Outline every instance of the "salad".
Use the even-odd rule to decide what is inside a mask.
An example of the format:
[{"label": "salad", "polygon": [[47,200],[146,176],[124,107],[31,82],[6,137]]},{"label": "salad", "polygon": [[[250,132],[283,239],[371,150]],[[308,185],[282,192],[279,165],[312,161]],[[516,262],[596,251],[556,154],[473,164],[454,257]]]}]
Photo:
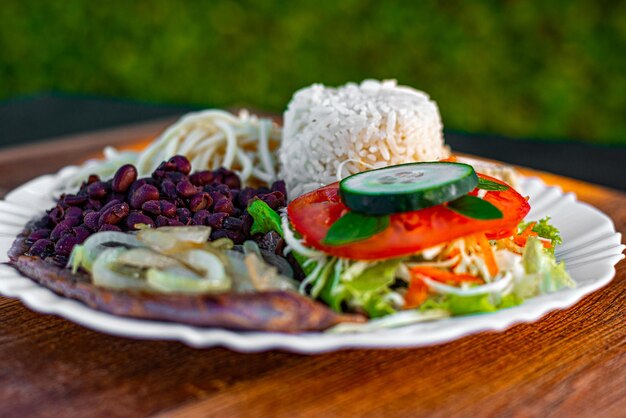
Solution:
[{"label": "salad", "polygon": [[[322,301],[338,312],[361,312],[372,318],[390,317],[384,321],[384,326],[394,326],[393,315],[403,311],[413,311],[411,322],[438,317],[489,312],[521,304],[525,299],[574,285],[563,264],[556,261],[553,249],[562,242],[559,231],[549,223],[549,218],[528,222],[523,220],[530,208],[526,198],[502,181],[475,172],[471,166],[453,162],[403,164],[357,174],[294,199],[282,215],[282,225],[275,230],[282,234],[306,276],[299,286],[300,292]],[[408,320],[405,315],[396,317],[402,325]]]}]

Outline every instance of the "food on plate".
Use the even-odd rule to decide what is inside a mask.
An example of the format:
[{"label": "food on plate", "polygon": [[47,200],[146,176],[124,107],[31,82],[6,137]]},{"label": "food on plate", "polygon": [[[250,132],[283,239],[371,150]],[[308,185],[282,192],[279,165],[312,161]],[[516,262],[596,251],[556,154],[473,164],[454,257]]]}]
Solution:
[{"label": "food on plate", "polygon": [[[299,197],[292,201],[283,217],[282,228],[288,247],[294,254],[307,274],[300,287],[301,291],[326,303],[338,312],[361,312],[372,318],[383,317],[407,310],[413,311],[412,321],[455,315],[493,311],[520,304],[527,298],[574,285],[563,264],[556,262],[553,249],[561,240],[558,230],[545,219],[538,222],[524,222],[530,207],[526,199],[506,183],[480,173],[470,192],[451,193],[450,180],[459,178],[469,166],[457,163],[434,162],[423,164],[403,165],[357,174]],[[385,196],[395,196],[404,178],[400,173],[407,173],[409,188],[415,188],[423,178],[423,189],[437,197],[436,201],[413,206],[385,204]],[[383,210],[373,202],[359,207],[349,206],[343,187],[352,180],[357,184],[361,193],[369,189],[369,195],[381,198]],[[432,182],[429,175],[433,166],[439,166],[447,175],[439,174],[440,182]],[[359,330],[353,325],[339,325],[340,330]],[[399,316],[400,324],[407,324],[407,316]],[[394,326],[394,321],[387,319],[384,326]],[[414,170],[405,171],[408,165]]]},{"label": "food on plate", "polygon": [[60,180],[59,188],[65,191],[70,191],[78,187],[88,175],[97,174],[104,180],[111,178],[117,169],[124,164],[134,164],[140,176],[149,176],[161,163],[175,155],[182,155],[190,161],[195,170],[215,170],[223,168],[236,172],[243,185],[257,186],[262,183],[268,184],[276,180],[276,163],[273,151],[279,146],[281,135],[281,129],[269,119],[261,118],[243,111],[237,116],[223,110],[211,109],[187,114],[167,129],[146,148],[140,152],[125,151],[121,152],[109,147],[104,151],[105,161],[94,160],[86,164],[76,172]]},{"label": "food on plate", "polygon": [[359,84],[350,83],[338,88],[329,88],[316,83],[295,93],[284,114],[284,123],[281,147],[278,152],[281,164],[279,177],[286,181],[290,195],[294,198],[304,193],[333,182],[345,174],[353,174],[368,169],[419,161],[433,161],[448,157],[449,151],[444,144],[441,120],[437,106],[425,93],[405,86],[397,86],[395,81],[383,81],[367,80]]},{"label": "food on plate", "polygon": [[[139,178],[134,165],[122,165],[110,180],[102,181],[95,175],[88,178],[76,193],[62,195],[52,209],[27,227],[12,249],[11,260],[18,270],[57,292],[82,301],[101,310],[127,316],[176,321],[196,325],[219,326],[232,328],[295,331],[324,328],[342,321],[360,321],[361,317],[338,314],[294,292],[293,271],[282,253],[284,242],[264,214],[286,206],[284,183],[276,182],[269,187],[241,188],[241,180],[234,172],[222,168],[212,171],[199,171],[192,174],[190,161],[181,156],[175,156],[157,166],[150,177]],[[280,224],[277,214],[274,223]]]},{"label": "food on plate", "polygon": [[442,162],[438,163],[410,163],[359,173],[342,180],[339,187],[342,201],[352,211],[375,215],[405,212],[417,210],[447,202],[470,192],[478,185],[479,180],[472,167],[465,164]]},{"label": "food on plate", "polygon": [[390,82],[367,81],[332,89],[317,84],[296,92],[285,113],[284,128],[244,112],[238,117],[224,111],[210,110],[188,114],[140,152],[105,151],[105,160],[93,161],[61,175],[56,192],[63,191],[51,209],[27,225],[10,250],[10,261],[19,271],[60,294],[116,315],[236,329],[294,332],[329,329],[334,332],[360,332],[459,315],[489,312],[517,305],[530,297],[575,285],[562,264],[555,260],[554,248],[562,242],[559,232],[547,218],[536,221],[524,220],[530,209],[528,199],[514,188],[514,171],[465,158],[451,157],[445,145],[437,106],[422,92]]}]

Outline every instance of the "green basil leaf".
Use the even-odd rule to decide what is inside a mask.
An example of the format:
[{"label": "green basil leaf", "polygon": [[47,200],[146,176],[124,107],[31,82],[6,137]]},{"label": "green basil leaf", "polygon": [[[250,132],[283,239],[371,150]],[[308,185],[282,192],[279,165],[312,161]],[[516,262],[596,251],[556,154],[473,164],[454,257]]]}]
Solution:
[{"label": "green basil leaf", "polygon": [[275,231],[280,234],[281,238],[284,234],[281,224],[281,219],[279,214],[271,208],[263,201],[257,198],[248,205],[247,210],[253,219],[253,223],[250,232],[253,235],[258,233],[262,233],[264,234],[271,231]]},{"label": "green basil leaf", "polygon": [[499,219],[503,218],[502,212],[494,205],[484,200],[472,195],[466,195],[447,203],[447,207],[457,213],[470,218],[484,220]]},{"label": "green basil leaf", "polygon": [[388,227],[390,220],[389,215],[379,216],[371,216],[360,214],[353,212],[348,212],[332,224],[327,234],[322,243],[326,245],[331,245],[336,246],[364,240],[382,231]]},{"label": "green basil leaf", "polygon": [[509,189],[510,187],[487,179],[481,178],[479,178],[479,181],[477,187],[478,189],[490,191],[504,191]]}]

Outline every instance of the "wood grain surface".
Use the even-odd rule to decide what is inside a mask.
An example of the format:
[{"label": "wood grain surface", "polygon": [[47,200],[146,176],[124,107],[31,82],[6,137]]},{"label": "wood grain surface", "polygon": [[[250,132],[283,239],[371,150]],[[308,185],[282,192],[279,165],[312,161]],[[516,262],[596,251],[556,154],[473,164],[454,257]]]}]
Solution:
[{"label": "wood grain surface", "polygon": [[[277,351],[246,355],[219,348],[196,350],[176,342],[131,340],[98,333],[57,317],[32,312],[16,300],[0,297],[0,417],[118,417],[165,416],[182,417],[205,416],[386,416],[471,417],[476,416],[567,417],[625,417],[626,405],[626,263],[620,262],[614,282],[569,309],[552,313],[536,323],[518,325],[502,333],[483,333],[438,346],[416,349],[378,350],[350,350],[314,356],[305,356]],[[120,144],[154,135],[172,120],[61,139],[57,141],[0,152],[0,195],[28,179],[94,155],[104,144]],[[553,175],[527,171],[578,195],[579,199],[594,205],[612,217],[618,230],[626,234],[626,194]]]}]

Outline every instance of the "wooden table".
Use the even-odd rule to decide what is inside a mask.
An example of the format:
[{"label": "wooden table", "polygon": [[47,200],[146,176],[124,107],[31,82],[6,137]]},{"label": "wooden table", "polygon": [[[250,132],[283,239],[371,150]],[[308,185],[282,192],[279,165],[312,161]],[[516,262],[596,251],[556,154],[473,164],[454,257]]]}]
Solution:
[{"label": "wooden table", "polygon": [[[439,346],[416,349],[380,350],[350,350],[310,357],[282,352],[242,354],[220,348],[196,350],[177,342],[139,341],[100,334],[60,318],[32,312],[16,300],[0,297],[0,416],[77,416],[120,417],[158,415],[169,416],[426,416],[431,417],[470,416],[626,416],[626,319],[623,312],[626,300],[626,262],[619,263],[615,280],[608,286],[592,294],[570,309],[552,313],[536,323],[519,325],[501,333],[482,333]],[[154,135],[171,121],[162,121],[84,135],[0,152],[0,195],[26,180],[93,155],[105,144],[120,144]],[[626,194],[544,173],[538,173],[547,183],[557,184],[610,215],[621,233],[626,233]]]}]

